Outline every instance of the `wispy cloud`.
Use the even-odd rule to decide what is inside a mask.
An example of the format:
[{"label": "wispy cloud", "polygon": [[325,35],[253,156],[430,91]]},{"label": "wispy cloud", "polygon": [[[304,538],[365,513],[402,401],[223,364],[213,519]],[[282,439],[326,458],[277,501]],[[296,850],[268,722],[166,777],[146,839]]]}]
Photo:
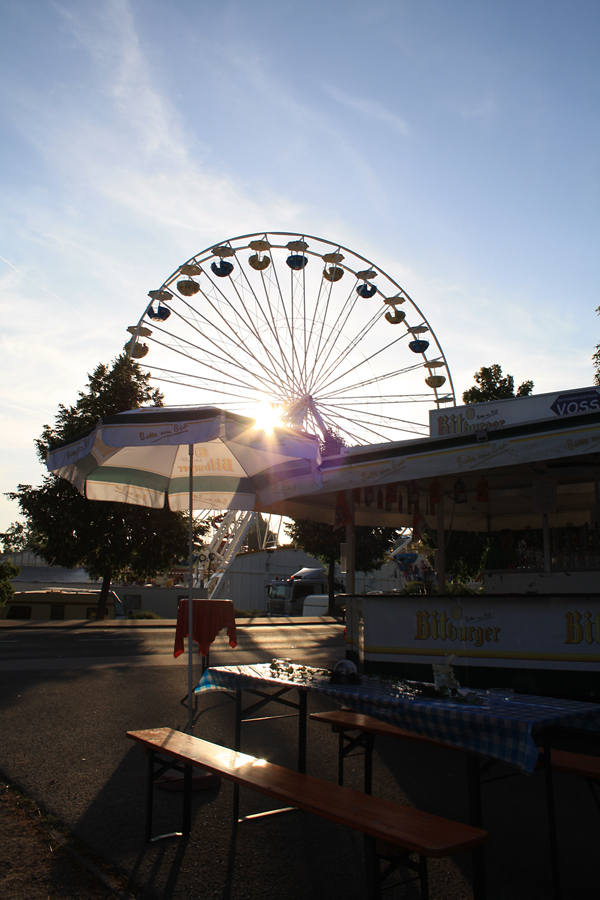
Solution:
[{"label": "wispy cloud", "polygon": [[377,100],[352,96],[333,86],[325,86],[326,90],[333,99],[365,117],[389,126],[397,132],[407,136],[411,134],[411,129],[404,119],[387,108]]},{"label": "wispy cloud", "polygon": [[458,107],[458,112],[461,117],[467,120],[490,120],[495,117],[498,109],[495,98],[490,95],[472,104],[465,104]]}]

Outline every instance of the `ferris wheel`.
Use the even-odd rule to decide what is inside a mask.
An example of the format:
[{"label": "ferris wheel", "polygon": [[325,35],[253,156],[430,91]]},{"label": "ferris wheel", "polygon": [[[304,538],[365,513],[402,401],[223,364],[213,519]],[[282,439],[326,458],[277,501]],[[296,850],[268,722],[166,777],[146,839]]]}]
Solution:
[{"label": "ferris wheel", "polygon": [[405,290],[374,263],[335,242],[312,236],[280,232],[267,232],[234,237],[206,249],[177,268],[158,289],[152,290],[138,323],[127,328],[131,336],[125,347],[134,359],[147,358],[153,380],[177,385],[177,403],[218,405],[262,419],[270,418],[312,432],[337,433],[347,445],[387,442],[427,432],[426,409],[456,401],[445,354],[429,322]]}]

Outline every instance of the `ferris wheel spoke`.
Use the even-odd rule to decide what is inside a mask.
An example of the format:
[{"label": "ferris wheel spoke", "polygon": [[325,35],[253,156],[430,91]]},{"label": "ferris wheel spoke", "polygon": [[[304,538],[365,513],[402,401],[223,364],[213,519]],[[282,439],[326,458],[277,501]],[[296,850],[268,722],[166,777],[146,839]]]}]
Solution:
[{"label": "ferris wheel spoke", "polygon": [[289,306],[285,303],[281,285],[281,280],[274,255],[268,271],[276,287],[276,297],[280,303],[277,316],[283,317],[287,334],[291,366],[292,381],[299,394],[304,394],[303,386],[301,382],[301,372],[302,368],[297,348],[297,343],[294,332],[294,305],[295,301],[294,280],[294,271],[290,269],[290,301]]},{"label": "ferris wheel spoke", "polygon": [[[355,374],[361,367],[369,365],[378,356],[387,351],[405,338],[408,333],[404,333],[381,348],[370,355],[359,360],[351,368],[337,374],[336,377],[332,378],[325,384],[321,386],[321,390],[327,390],[334,384],[342,380],[350,374]],[[330,373],[334,375],[335,371]]]},{"label": "ferris wheel spoke", "polygon": [[[276,343],[281,352],[278,359],[274,356],[261,335],[259,329],[253,324],[252,330],[258,345],[266,354],[274,367],[283,365],[283,368],[287,370],[287,362],[279,341],[275,338]],[[269,329],[272,335],[277,335],[276,331],[268,321],[261,304],[247,276],[243,272],[243,276],[252,295],[260,311],[264,323]],[[249,322],[252,322],[252,316],[244,301],[236,283],[232,278],[232,283],[236,294],[245,312]]]},{"label": "ferris wheel spoke", "polygon": [[[423,402],[428,402],[430,399],[429,395],[408,394],[406,395],[369,395],[361,396],[357,395],[343,396],[335,399],[335,403],[341,406],[345,404],[351,404],[354,406],[362,406],[369,407],[376,403],[378,406],[387,405],[392,406],[400,404],[411,404]],[[328,402],[325,398],[319,398],[318,407]]]},{"label": "ferris wheel spoke", "polygon": [[298,370],[297,380],[301,391],[306,394],[306,381],[302,379],[305,373],[306,359],[302,358],[298,355],[298,344],[296,337],[298,327],[297,322],[300,317],[303,334],[305,335],[306,324],[303,315],[298,316],[297,307],[304,311],[306,299],[306,273],[304,268],[298,272],[290,268],[291,312],[290,320],[291,328],[291,339],[294,355],[294,360]]},{"label": "ferris wheel spoke", "polygon": [[[174,379],[189,378],[188,386],[198,390],[204,390],[207,384],[217,392],[231,396],[241,400],[250,400],[255,398],[258,388],[254,387],[247,382],[242,382],[232,385],[225,385],[222,377],[211,377],[204,372],[197,374],[175,370],[159,368],[155,367],[153,371],[163,373],[160,379],[164,381],[169,380],[173,383],[180,383]],[[226,386],[231,388],[231,392],[225,389]],[[157,379],[158,375],[153,375],[153,379]],[[266,390],[263,395],[268,396]],[[171,376],[170,380],[165,376]]]},{"label": "ferris wheel spoke", "polygon": [[[240,275],[244,280],[252,294],[262,317],[262,320],[269,331],[274,342],[278,349],[279,353],[278,361],[288,376],[292,375],[288,362],[287,355],[281,343],[277,326],[277,320],[273,313],[273,307],[267,291],[263,272],[260,273],[267,304],[269,308],[268,314],[264,309],[261,301],[245,270],[240,267]],[[269,355],[275,365],[278,363],[270,352]],[[263,338],[258,334],[258,340],[263,344]]]},{"label": "ferris wheel spoke", "polygon": [[[274,337],[280,352],[282,363],[292,382],[294,382],[293,368],[290,368],[287,352],[282,344],[279,330],[276,326],[279,319],[280,313],[280,309],[274,310],[268,288],[271,279],[267,280],[264,270],[260,274],[267,304],[270,310],[272,323],[275,323],[274,332]],[[277,291],[279,292],[279,284],[276,278],[275,283]],[[285,310],[285,305],[282,298],[282,308]]]},{"label": "ferris wheel spoke", "polygon": [[[322,418],[329,434],[345,436],[353,440],[358,444],[365,443],[361,439],[359,435],[352,432],[341,423],[337,419],[335,416],[331,416],[324,412],[323,413]],[[312,419],[313,430],[316,424],[314,419]]]},{"label": "ferris wheel spoke", "polygon": [[337,343],[337,336],[331,343],[328,349],[329,351],[319,372],[316,373],[312,386],[312,392],[316,392],[321,389],[324,381],[333,373],[337,371],[342,364],[353,352],[380,320],[380,311],[378,310],[366,324],[353,337],[341,353],[332,360],[327,367],[327,364],[331,357]]},{"label": "ferris wheel spoke", "polygon": [[[230,323],[228,318],[223,315],[217,303],[206,292],[201,291],[208,304],[223,323],[227,326],[229,337],[224,329],[218,326],[215,321],[200,314],[188,303],[184,301],[187,307],[197,315],[209,326],[225,339],[232,340],[236,349],[236,359],[239,355],[240,351],[247,356],[266,373],[270,375],[274,382],[278,382],[273,373],[278,371],[277,361],[272,359],[272,366],[266,365],[257,354],[252,353],[248,341],[240,341],[240,332]],[[249,331],[254,335],[264,352],[269,356],[268,349],[260,337],[254,326]],[[235,312],[235,317],[241,324],[244,320],[239,315],[231,301],[226,297],[227,306]],[[205,339],[214,343],[207,333],[203,332]],[[216,291],[222,293],[218,287],[209,279]],[[280,389],[284,387],[285,382],[279,378]],[[252,318],[248,312],[248,320],[252,322]]]},{"label": "ferris wheel spoke", "polygon": [[[314,336],[318,333],[314,354],[311,358],[313,373],[320,361],[321,353],[325,351],[330,336],[325,334],[325,330],[329,327],[331,334],[334,330],[328,322],[329,311],[334,285],[333,280],[325,284],[325,268],[322,273],[307,342],[305,351],[306,361],[311,350],[311,345]],[[336,314],[335,320],[343,320],[347,313],[347,306],[352,297],[352,293],[349,294],[340,312]],[[320,321],[318,321],[319,306],[323,292],[326,296],[325,307],[321,312]]]},{"label": "ferris wheel spoke", "polygon": [[[342,333],[342,327],[332,327],[322,350],[320,347],[319,357],[323,353],[320,367],[313,372],[311,390],[317,390],[318,381],[323,377],[323,372],[328,373],[332,368],[336,367],[343,358],[352,352],[362,338],[365,337],[378,320],[378,314],[375,314],[366,326],[362,326],[359,332],[349,342],[341,354],[335,357],[332,364],[327,368],[328,362],[334,353]],[[358,301],[358,296],[351,290],[336,321],[344,323],[354,310]]]},{"label": "ferris wheel spoke", "polygon": [[[381,440],[386,441],[390,440],[390,432],[385,430],[385,423],[374,423],[368,422],[363,419],[358,423],[355,417],[344,415],[343,410],[335,410],[335,419],[340,429],[345,428],[349,431],[350,427],[355,429],[359,423],[362,430],[375,437]],[[394,421],[399,425],[401,425],[403,430],[418,434],[427,434],[427,429],[422,424],[399,419]],[[349,423],[349,425],[343,425],[340,423]],[[364,441],[359,441],[359,443],[364,443]]]},{"label": "ferris wheel spoke", "polygon": [[[287,384],[281,379],[277,379],[275,374],[278,370],[276,365],[268,366],[250,349],[248,341],[239,342],[239,333],[225,320],[209,298],[203,295],[214,311],[231,329],[231,335],[218,325],[214,320],[198,312],[188,303],[184,301],[185,305],[189,311],[198,317],[205,327],[201,327],[180,314],[175,310],[176,315],[180,315],[189,325],[195,331],[209,344],[225,354],[229,363],[242,371],[246,371],[245,366],[240,362],[239,355],[245,356],[259,367],[268,378],[273,386],[278,385],[279,390],[285,390]],[[228,352],[225,348],[224,341],[233,346],[233,352]],[[219,341],[209,335],[211,330],[216,332],[216,336],[223,339]]]},{"label": "ferris wheel spoke", "polygon": [[365,388],[372,385],[382,384],[383,382],[407,373],[412,372],[423,367],[421,362],[414,365],[402,368],[391,372],[387,372],[369,379],[351,384],[341,386],[327,393],[319,390],[319,399],[332,399],[346,394],[348,391]]},{"label": "ferris wheel spoke", "polygon": [[[191,356],[189,351],[194,350],[209,357],[218,361],[223,365],[229,365],[239,369],[241,374],[242,372],[246,378],[246,368],[231,354],[227,353],[222,344],[218,344],[194,327],[194,330],[200,335],[206,338],[210,345],[216,348],[227,355],[222,356],[214,350],[180,337],[172,334],[163,329],[155,329],[171,339],[169,344],[160,341],[154,337],[150,338],[152,342],[166,347],[170,347],[196,363],[202,365],[206,365],[205,360],[198,361],[197,357]],[[242,379],[241,383],[245,383]]]},{"label": "ferris wheel spoke", "polygon": [[[188,316],[184,316],[176,308],[171,311],[184,322],[202,339],[206,341],[212,346],[226,353],[230,362],[241,367],[239,362],[239,333],[221,313],[209,296],[202,292],[200,292],[215,314],[227,327],[227,331],[216,323],[215,319],[201,313],[187,301],[183,300],[184,305],[188,311]],[[224,348],[230,344],[238,353],[228,353]],[[245,341],[242,345],[242,350],[246,353],[246,346]],[[212,332],[216,333],[215,337],[211,337]],[[202,349],[198,344],[197,349]],[[164,333],[168,333],[165,329]]]},{"label": "ferris wheel spoke", "polygon": [[[281,282],[273,253],[271,264],[267,270],[269,282],[274,283],[276,296],[280,302],[280,308],[277,309],[278,317],[282,317],[285,323],[288,339],[288,344],[290,348],[291,380],[299,394],[304,394],[305,392],[299,378],[301,371],[301,365],[297,350],[293,326],[293,280],[292,283],[292,297],[290,305],[291,308],[289,312],[286,303],[285,304],[281,286]],[[292,279],[294,271],[290,270]]]},{"label": "ferris wheel spoke", "polygon": [[[379,423],[393,423],[396,428],[399,424],[408,425],[413,425],[419,427],[425,427],[420,423],[409,420],[402,417],[395,416],[391,416],[382,412],[371,411],[366,417],[367,420],[375,420]],[[335,407],[336,411],[341,410],[353,415],[355,417],[360,416],[361,424],[365,419],[365,412],[353,406],[343,405]]]},{"label": "ferris wheel spoke", "polygon": [[[370,363],[380,355],[384,353],[401,341],[408,337],[411,332],[407,330],[398,337],[381,347],[369,356],[363,359],[354,367],[352,371],[356,371],[361,366]],[[419,368],[425,364],[421,362],[413,367],[408,368]],[[330,384],[344,376],[342,375],[332,381]]]},{"label": "ferris wheel spoke", "polygon": [[[179,347],[172,344],[166,345],[153,339],[153,343],[156,343],[188,359],[197,365],[199,364],[206,369],[218,373],[223,379],[223,367],[227,365],[231,365],[235,368],[239,369],[240,375],[229,372],[227,377],[241,388],[247,388],[249,375],[254,380],[256,384],[260,384],[262,389],[272,393],[274,387],[273,383],[268,381],[255,372],[250,372],[242,365],[228,358],[223,358],[206,348],[200,348],[196,345],[187,342],[187,348]],[[221,362],[222,366],[218,368],[210,363],[203,359],[200,364],[196,356],[192,356],[189,351],[190,347],[196,350],[202,349],[202,353]]]},{"label": "ferris wheel spoke", "polygon": [[[231,398],[235,403],[231,403],[228,399],[228,406],[239,405],[245,406],[249,403],[256,403],[256,395],[250,394],[242,396],[239,391],[233,392],[226,391],[215,381],[215,396]],[[170,384],[188,387],[190,390],[205,390],[206,385],[192,383],[165,377],[166,376],[155,375],[152,380],[161,383]]]},{"label": "ferris wheel spoke", "polygon": [[[359,445],[365,443],[364,435],[357,431],[356,426],[356,422],[346,417],[336,415],[335,420],[329,420],[335,423],[332,427],[334,432],[342,435]],[[387,439],[377,433],[370,433],[368,442],[373,443],[373,437]]]}]

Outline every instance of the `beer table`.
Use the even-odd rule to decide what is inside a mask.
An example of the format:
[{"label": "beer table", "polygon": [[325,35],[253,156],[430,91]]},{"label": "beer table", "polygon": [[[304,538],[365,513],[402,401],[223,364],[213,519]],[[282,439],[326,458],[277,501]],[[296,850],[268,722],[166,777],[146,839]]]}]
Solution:
[{"label": "beer table", "polygon": [[[481,692],[475,704],[449,699],[416,695],[375,677],[363,677],[361,684],[331,684],[328,674],[319,675],[309,667],[290,665],[291,672],[285,673],[266,664],[207,668],[195,689],[196,694],[211,690],[236,691],[235,751],[241,750],[241,724],[248,716],[269,702],[281,703],[298,711],[299,720],[298,743],[298,771],[306,771],[307,697],[310,692],[324,695],[357,712],[377,718],[414,733],[467,751],[471,824],[481,828],[480,779],[481,757],[510,764],[525,773],[533,773],[539,757],[538,744],[542,744],[547,796],[554,891],[556,899],[560,896],[549,734],[553,726],[600,729],[600,705],[592,703],[516,694],[509,699],[495,699]],[[483,859],[480,853],[474,860],[474,878],[478,883],[478,897],[484,897]],[[242,710],[242,691],[261,697],[260,701]],[[285,695],[294,689],[298,694],[298,703],[291,701]]]}]

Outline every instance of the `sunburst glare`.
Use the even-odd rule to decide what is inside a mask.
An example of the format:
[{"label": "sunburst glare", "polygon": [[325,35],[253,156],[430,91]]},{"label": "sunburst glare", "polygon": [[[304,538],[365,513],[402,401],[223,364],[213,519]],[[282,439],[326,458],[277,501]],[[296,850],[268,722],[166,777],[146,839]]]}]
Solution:
[{"label": "sunburst glare", "polygon": [[268,434],[272,433],[274,428],[283,425],[280,417],[281,413],[281,407],[273,405],[265,401],[262,401],[249,410],[249,414],[255,419],[255,427],[264,431]]}]

